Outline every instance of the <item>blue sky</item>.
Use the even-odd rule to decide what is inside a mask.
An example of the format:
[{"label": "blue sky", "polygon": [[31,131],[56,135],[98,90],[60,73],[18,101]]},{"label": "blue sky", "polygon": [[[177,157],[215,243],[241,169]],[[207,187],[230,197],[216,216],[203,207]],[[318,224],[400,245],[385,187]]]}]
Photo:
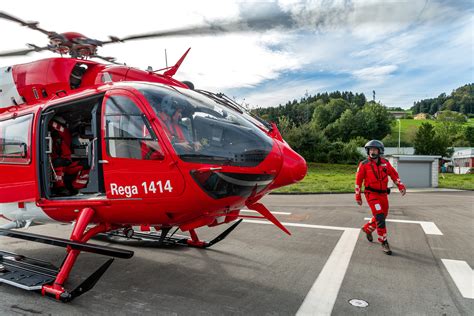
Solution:
[{"label": "blue sky", "polygon": [[430,97],[435,97],[443,92],[450,93],[454,88],[474,81],[473,76],[474,59],[473,44],[473,3],[469,1],[446,2],[426,1],[398,1],[394,2],[365,2],[360,9],[349,10],[349,15],[362,16],[368,20],[358,23],[344,22],[337,21],[333,24],[322,27],[315,32],[305,31],[294,37],[292,41],[278,46],[280,50],[292,51],[291,56],[300,57],[297,68],[281,72],[277,78],[266,80],[251,87],[232,90],[233,95],[246,96],[246,102],[259,104],[273,98],[275,103],[286,103],[277,100],[285,100],[299,99],[306,91],[310,94],[324,91],[343,90],[351,90],[355,92],[364,92],[368,98],[372,98],[372,90],[376,90],[376,100],[390,106],[410,107],[414,101]]},{"label": "blue sky", "polygon": [[[199,88],[225,93],[250,106],[273,106],[319,92],[342,90],[365,93],[369,99],[376,90],[376,100],[388,106],[410,107],[414,101],[447,93],[464,84],[474,82],[473,1],[406,0],[402,1],[343,0],[215,1],[175,1],[163,3],[140,0],[131,1],[117,0],[112,7],[105,2],[83,0],[80,6],[88,10],[66,10],[60,0],[34,1],[19,0],[2,4],[2,10],[26,20],[40,21],[40,26],[57,32],[76,31],[96,39],[107,39],[108,35],[124,36],[146,32],[178,28],[196,25],[223,25],[228,32],[196,36],[183,36],[114,44],[101,48],[100,53],[139,68],[151,67],[158,69],[164,67],[164,48],[168,53],[169,64],[178,59],[189,46],[193,48],[175,77],[181,80],[191,80]],[[10,22],[0,20],[2,50],[23,49],[26,42],[42,46],[48,42],[43,34],[22,27]],[[50,51],[27,56],[0,59],[0,67],[54,56]],[[244,21],[233,27],[228,21]]]}]

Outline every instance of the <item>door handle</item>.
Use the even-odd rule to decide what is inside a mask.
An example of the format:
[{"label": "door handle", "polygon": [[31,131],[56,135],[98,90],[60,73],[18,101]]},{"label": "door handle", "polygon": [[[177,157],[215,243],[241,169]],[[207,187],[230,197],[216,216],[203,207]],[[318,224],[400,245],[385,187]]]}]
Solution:
[{"label": "door handle", "polygon": [[107,164],[110,162],[107,160],[99,160],[98,163],[103,164]]}]

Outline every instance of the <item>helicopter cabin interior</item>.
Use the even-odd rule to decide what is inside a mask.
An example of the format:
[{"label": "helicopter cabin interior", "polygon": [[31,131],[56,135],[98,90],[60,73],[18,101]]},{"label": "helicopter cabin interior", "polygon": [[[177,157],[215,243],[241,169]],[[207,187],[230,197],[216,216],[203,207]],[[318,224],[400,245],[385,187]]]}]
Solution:
[{"label": "helicopter cabin interior", "polygon": [[101,94],[48,108],[42,115],[40,127],[40,159],[40,176],[43,195],[47,198],[72,198],[99,197],[105,193],[101,165],[99,164],[100,148],[99,136],[100,132],[100,116],[103,94]]}]

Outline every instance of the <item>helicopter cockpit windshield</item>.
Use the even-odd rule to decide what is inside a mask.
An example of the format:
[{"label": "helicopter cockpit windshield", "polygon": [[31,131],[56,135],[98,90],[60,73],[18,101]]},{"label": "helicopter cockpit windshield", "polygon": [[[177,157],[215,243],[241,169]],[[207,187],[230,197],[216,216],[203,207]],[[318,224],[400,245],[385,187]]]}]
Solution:
[{"label": "helicopter cockpit windshield", "polygon": [[273,143],[270,137],[241,114],[234,110],[218,103],[205,95],[186,89],[165,87],[160,85],[144,84],[137,88],[145,97],[153,109],[179,157],[184,161],[189,162],[251,167],[257,165],[263,161],[271,151]]}]

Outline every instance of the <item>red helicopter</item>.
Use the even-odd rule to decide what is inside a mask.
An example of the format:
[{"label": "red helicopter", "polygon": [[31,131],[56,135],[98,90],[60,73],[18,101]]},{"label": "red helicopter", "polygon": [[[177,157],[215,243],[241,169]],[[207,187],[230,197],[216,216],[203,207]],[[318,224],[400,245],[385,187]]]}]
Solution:
[{"label": "red helicopter", "polygon": [[[137,35],[122,38],[112,37],[106,41],[95,40],[78,33],[57,33],[41,29],[36,22],[26,22],[1,11],[0,17],[46,34],[51,42],[45,47],[30,45],[30,49],[0,53],[0,57],[21,55],[47,50],[71,57],[51,58],[0,68],[0,217],[10,221],[0,229],[0,235],[67,248],[66,257],[59,268],[39,260],[0,250],[0,282],[33,291],[67,302],[90,290],[113,262],[111,258],[74,290],[65,290],[64,285],[79,254],[84,251],[119,258],[132,258],[133,251],[88,243],[91,238],[103,234],[134,239],[152,239],[161,245],[181,245],[206,248],[225,238],[247,216],[239,214],[244,207],[258,212],[285,232],[291,234],[259,200],[274,189],[300,181],[304,178],[307,168],[305,160],[283,140],[275,124],[270,124],[255,116],[225,95],[196,89],[188,82],[181,82],[173,78],[189,51],[184,54],[174,66],[157,71],[145,71],[118,64],[102,64],[89,59],[95,57],[114,63],[114,59],[97,55],[97,47],[113,43],[146,38],[205,33],[215,27],[193,28]],[[34,225],[58,222],[74,224],[69,240],[16,230]],[[199,240],[195,229],[206,226],[210,227],[233,222],[231,226],[210,242]],[[191,236],[176,237],[175,232],[179,229]]]}]

